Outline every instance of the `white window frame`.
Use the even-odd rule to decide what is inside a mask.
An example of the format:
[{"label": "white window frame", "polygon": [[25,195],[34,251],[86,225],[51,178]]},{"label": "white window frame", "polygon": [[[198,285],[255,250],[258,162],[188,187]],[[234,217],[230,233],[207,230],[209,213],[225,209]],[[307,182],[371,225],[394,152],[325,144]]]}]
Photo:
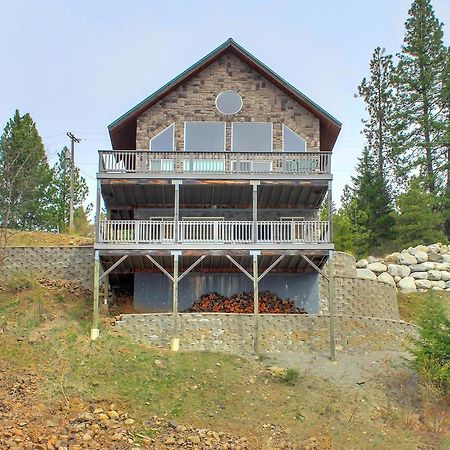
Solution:
[{"label": "white window frame", "polygon": [[[236,123],[240,124],[244,123],[253,124],[259,123],[260,124],[270,124],[271,126],[271,148],[270,152],[274,152],[273,133],[273,122],[263,122],[259,121],[257,122],[237,121],[233,121],[235,122],[231,122],[231,151],[234,152],[234,142],[233,138],[234,130],[234,124]],[[248,151],[244,153],[253,153]],[[270,153],[268,152],[261,152],[264,153]]]},{"label": "white window frame", "polygon": [[172,152],[175,151],[175,122],[172,122],[172,123],[159,132],[149,140],[149,150],[152,151],[159,152],[157,151],[162,152],[161,150],[152,150],[151,147],[151,142],[156,138],[170,127],[172,127],[173,131],[172,142]]},{"label": "white window frame", "polygon": [[305,143],[305,148],[304,152],[296,152],[299,153],[303,153],[308,151],[308,144],[306,139],[290,127],[283,123],[282,124],[282,152],[286,151],[285,150],[284,146],[285,142],[285,128],[287,128],[291,131],[299,136]]},{"label": "white window frame", "polygon": [[[183,147],[183,151],[188,152],[186,153],[193,152],[206,152],[202,150],[186,150],[186,124],[189,123],[206,123],[210,124],[214,123],[223,124],[224,130],[223,137],[224,135],[223,149],[222,151],[226,152],[226,122],[224,121],[184,121],[184,134]],[[211,151],[211,153],[214,152],[218,153],[218,151]]]}]

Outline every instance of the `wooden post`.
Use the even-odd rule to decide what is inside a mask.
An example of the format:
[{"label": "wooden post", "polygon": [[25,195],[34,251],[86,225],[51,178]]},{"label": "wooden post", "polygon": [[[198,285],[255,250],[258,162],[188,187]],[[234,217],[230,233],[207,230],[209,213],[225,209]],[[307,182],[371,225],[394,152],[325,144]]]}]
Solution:
[{"label": "wooden post", "polygon": [[174,207],[174,242],[177,243],[179,242],[179,192],[181,181],[179,180],[173,180],[172,182],[174,185],[175,190]]},{"label": "wooden post", "polygon": [[96,199],[95,222],[95,241],[98,242],[100,241],[100,223],[101,201],[101,186],[100,179],[98,179],[97,182],[97,194]]},{"label": "wooden post", "polygon": [[[335,324],[335,304],[334,267],[334,257],[333,252],[331,249],[329,252],[328,267],[329,271],[328,278],[328,285],[329,289],[328,296],[328,303],[330,322],[330,359],[335,362],[336,358],[336,347]],[[333,242],[333,215],[332,192],[332,181],[328,181],[328,194],[327,201],[328,205],[329,237],[330,242]]]},{"label": "wooden post", "polygon": [[104,290],[104,305],[108,305],[109,289],[109,277],[108,275],[104,277],[104,286],[103,284]]},{"label": "wooden post", "polygon": [[94,285],[93,290],[94,288],[93,297],[93,325],[91,331],[91,340],[96,340],[99,336],[99,274],[100,270],[99,251],[95,251],[94,256]]},{"label": "wooden post", "polygon": [[257,355],[259,354],[259,282],[258,277],[259,279],[258,268],[258,252],[253,252],[253,286],[254,308],[254,322],[253,326],[254,330],[254,354]]},{"label": "wooden post", "polygon": [[173,326],[172,335],[171,348],[174,352],[179,350],[178,323],[178,295],[179,273],[179,251],[172,252],[174,258],[173,281],[173,300],[172,304]]},{"label": "wooden post", "polygon": [[258,238],[258,231],[257,222],[258,218],[257,193],[258,185],[261,183],[258,181],[251,181],[252,189],[253,206],[252,210],[253,230],[253,242],[257,242]]}]

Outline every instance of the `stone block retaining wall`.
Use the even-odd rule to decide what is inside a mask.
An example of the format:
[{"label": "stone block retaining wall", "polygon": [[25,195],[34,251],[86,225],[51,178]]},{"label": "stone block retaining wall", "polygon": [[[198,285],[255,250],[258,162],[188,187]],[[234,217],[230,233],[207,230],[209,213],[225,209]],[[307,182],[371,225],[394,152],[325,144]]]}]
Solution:
[{"label": "stone block retaining wall", "polygon": [[94,255],[92,246],[78,247],[10,247],[5,250],[6,254],[3,262],[0,266],[0,276],[4,277],[16,273],[28,273],[36,276],[50,279],[75,280],[81,281],[86,288],[92,289],[93,281],[93,269]]},{"label": "stone block retaining wall", "polygon": [[[253,352],[253,316],[249,314],[201,313],[184,313],[178,315],[178,324],[180,332],[180,350],[219,351],[238,354],[244,354]],[[329,351],[329,317],[325,315],[291,315],[263,314],[259,317],[261,352],[310,351]],[[403,321],[352,316],[348,317],[338,316],[336,320],[336,335],[338,348],[356,352],[383,349],[388,345],[390,349],[401,349],[406,336],[416,333],[416,327]],[[138,341],[168,348],[173,319],[170,313],[154,314],[126,314],[115,324],[118,328],[129,333]]]}]

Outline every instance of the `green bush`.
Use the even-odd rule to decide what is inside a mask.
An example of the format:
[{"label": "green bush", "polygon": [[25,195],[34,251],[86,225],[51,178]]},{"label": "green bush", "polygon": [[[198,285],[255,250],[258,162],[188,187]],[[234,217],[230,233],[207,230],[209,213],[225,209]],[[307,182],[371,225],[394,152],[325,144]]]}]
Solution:
[{"label": "green bush", "polygon": [[429,297],[425,302],[424,308],[419,317],[419,326],[421,327],[418,338],[413,340],[414,345],[411,351],[415,358],[412,364],[416,371],[425,381],[430,382],[447,394],[450,389],[450,320],[446,317],[444,309],[441,303]]}]

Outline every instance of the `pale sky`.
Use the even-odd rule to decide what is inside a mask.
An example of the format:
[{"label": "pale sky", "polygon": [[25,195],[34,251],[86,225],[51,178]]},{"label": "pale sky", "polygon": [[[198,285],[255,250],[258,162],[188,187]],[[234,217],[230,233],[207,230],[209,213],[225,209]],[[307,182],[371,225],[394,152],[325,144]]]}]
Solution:
[{"label": "pale sky", "polygon": [[[368,66],[374,47],[381,46],[394,55],[399,51],[404,35],[404,23],[412,0],[384,0],[210,1],[198,0],[165,2],[148,0],[80,0],[74,1],[26,0],[0,0],[0,125],[2,129],[15,110],[31,114],[44,141],[50,162],[54,164],[56,153],[65,145],[70,145],[65,133],[72,130],[82,141],[76,148],[76,162],[88,182],[90,191],[89,201],[94,202],[98,159],[97,150],[111,148],[107,125],[230,37],[342,122],[343,127],[333,154],[334,196],[336,202],[354,171],[356,160],[362,149],[361,120],[364,116],[364,104],[354,96],[361,78],[368,75]],[[438,18],[445,24],[450,24],[450,0],[432,0]],[[446,44],[450,42],[449,25],[444,27]]]}]

